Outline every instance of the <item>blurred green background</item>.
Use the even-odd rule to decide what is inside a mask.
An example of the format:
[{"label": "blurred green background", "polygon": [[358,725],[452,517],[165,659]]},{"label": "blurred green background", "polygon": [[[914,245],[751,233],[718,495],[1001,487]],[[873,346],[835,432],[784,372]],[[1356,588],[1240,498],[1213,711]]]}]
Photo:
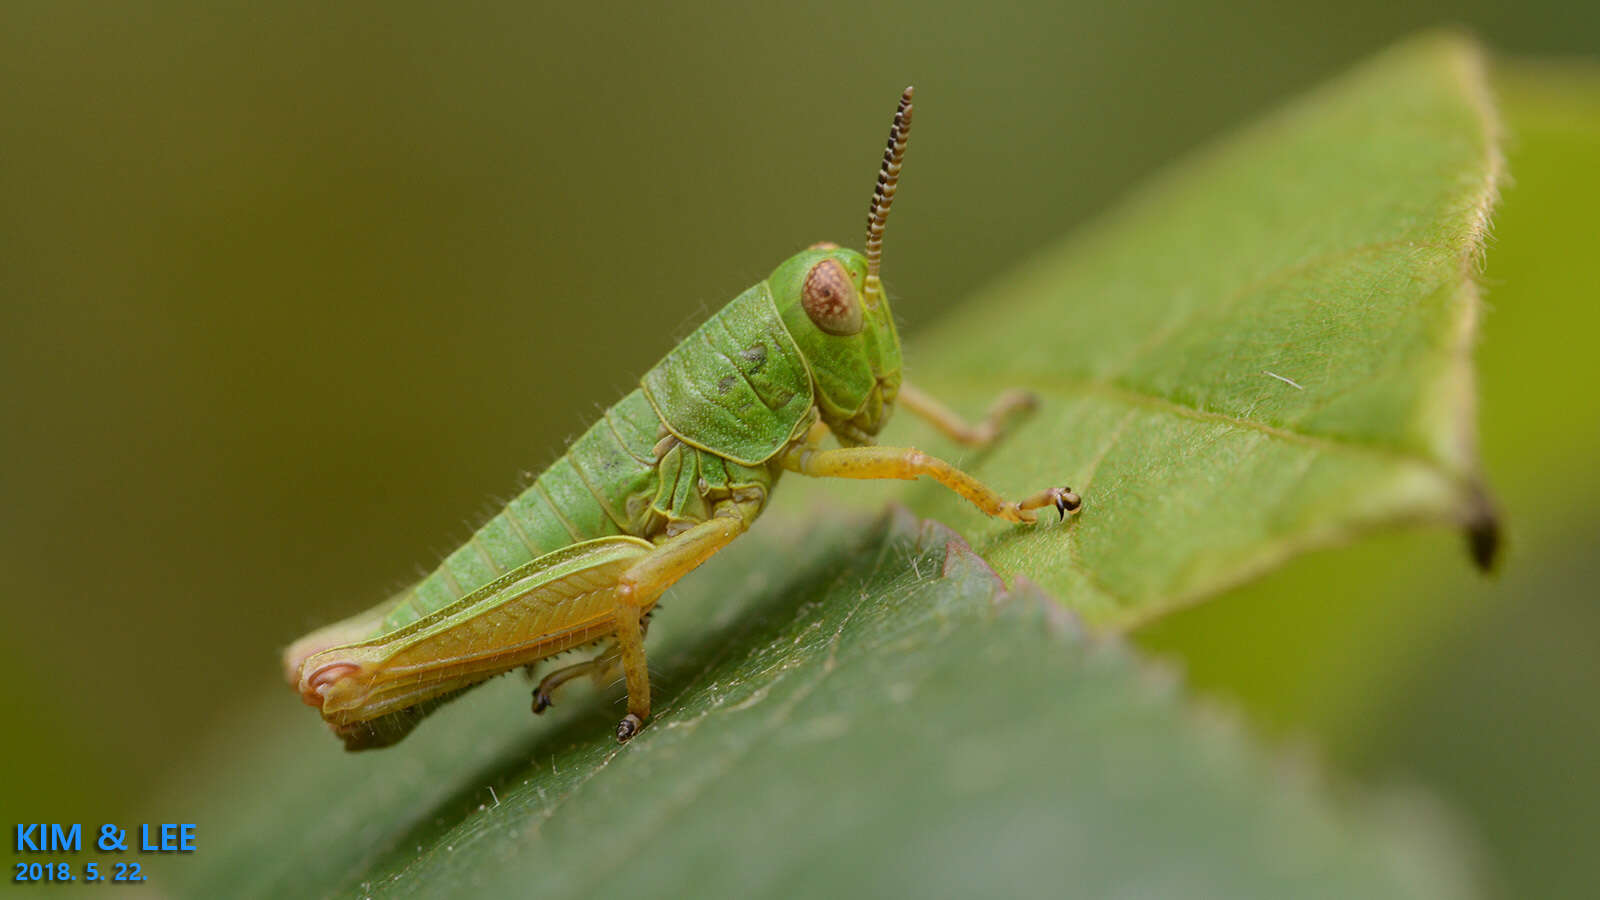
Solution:
[{"label": "blurred green background", "polygon": [[[0,19],[0,599],[5,763],[0,803],[8,822],[181,818],[182,762],[261,695],[298,703],[279,683],[277,648],[314,625],[370,604],[432,564],[700,319],[802,245],[824,238],[857,245],[883,134],[899,88],[919,86],[917,135],[886,249],[886,273],[908,336],[979,284],[1100,211],[1149,171],[1420,27],[1458,22],[1508,58],[1594,56],[1600,23],[1589,2],[1363,3],[867,4],[580,9],[577,4],[4,4]],[[1587,337],[1598,324],[1592,210],[1600,199],[1600,80],[1591,69],[1501,69],[1513,171],[1484,276],[1489,306],[1481,354],[1486,467],[1507,512],[1512,543],[1498,580],[1473,577],[1452,534],[1402,535],[1310,558],[1235,594],[1157,624],[1140,641],[1187,666],[1200,690],[1242,705],[1264,733],[1310,751],[1356,781],[1415,786],[1435,794],[1486,847],[1486,868],[1505,894],[1579,895],[1600,876],[1574,840],[1600,799],[1596,574],[1600,424],[1590,392],[1600,377]]]}]

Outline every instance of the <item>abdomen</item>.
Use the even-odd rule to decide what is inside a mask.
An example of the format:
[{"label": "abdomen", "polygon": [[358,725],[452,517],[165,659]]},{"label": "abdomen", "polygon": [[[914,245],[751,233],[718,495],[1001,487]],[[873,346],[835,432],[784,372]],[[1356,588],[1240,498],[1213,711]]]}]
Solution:
[{"label": "abdomen", "polygon": [[501,575],[540,556],[579,541],[619,534],[650,538],[658,523],[653,520],[651,500],[656,496],[658,468],[651,452],[659,439],[660,420],[640,390],[636,389],[610,408],[528,487],[429,574],[401,597],[383,621],[382,630],[397,628],[455,601]]}]

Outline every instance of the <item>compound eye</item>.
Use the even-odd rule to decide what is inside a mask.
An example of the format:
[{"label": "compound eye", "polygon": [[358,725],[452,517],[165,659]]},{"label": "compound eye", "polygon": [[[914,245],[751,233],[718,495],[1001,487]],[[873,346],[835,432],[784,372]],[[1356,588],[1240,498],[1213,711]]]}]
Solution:
[{"label": "compound eye", "polygon": [[862,308],[855,286],[843,266],[836,259],[823,259],[812,267],[805,280],[802,295],[802,305],[814,324],[825,333],[837,336],[846,336],[858,333],[862,330],[863,320]]}]

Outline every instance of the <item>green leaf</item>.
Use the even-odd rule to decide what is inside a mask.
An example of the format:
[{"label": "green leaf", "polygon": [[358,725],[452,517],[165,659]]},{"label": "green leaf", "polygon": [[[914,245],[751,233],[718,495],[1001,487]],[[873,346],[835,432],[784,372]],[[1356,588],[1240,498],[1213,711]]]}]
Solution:
[{"label": "green leaf", "polygon": [[[1488,580],[1461,570],[1457,556],[1433,534],[1401,535],[1307,558],[1214,604],[1169,617],[1138,635],[1145,647],[1183,654],[1201,686],[1222,688],[1250,705],[1252,721],[1279,730],[1317,733],[1321,749],[1340,758],[1362,743],[1383,738],[1391,726],[1370,721],[1378,708],[1395,701],[1396,685],[1414,683],[1429,654],[1442,654],[1439,641],[1500,608],[1507,617],[1529,617],[1528,627],[1549,627],[1550,618],[1529,613],[1534,606],[1593,605],[1587,590],[1568,597],[1540,585],[1559,581],[1570,542],[1587,547],[1600,524],[1600,485],[1592,464],[1600,453],[1600,416],[1573,414],[1571,386],[1600,385],[1600,356],[1562,349],[1577,336],[1600,331],[1600,307],[1594,303],[1593,220],[1600,187],[1600,66],[1499,61],[1496,66],[1495,91],[1514,140],[1509,148],[1513,180],[1495,220],[1495,239],[1486,270],[1488,310],[1479,361],[1484,458],[1496,474],[1510,533],[1503,575]],[[1316,634],[1316,642],[1282,642],[1284,634]],[[1507,640],[1504,626],[1487,630],[1496,644]],[[1588,577],[1569,572],[1572,585],[1587,585]],[[1436,664],[1455,663],[1446,653]]]},{"label": "green leaf", "polygon": [[1066,483],[1085,496],[1085,510],[1066,526],[1020,529],[987,521],[940,488],[921,489],[909,501],[916,511],[955,525],[1003,572],[1027,573],[1092,622],[1126,626],[1247,579],[1305,549],[1342,542],[1380,526],[1441,522],[1466,525],[1486,551],[1495,527],[1476,464],[1472,351],[1479,303],[1472,278],[1500,173],[1495,126],[1477,54],[1467,42],[1448,35],[1402,46],[1209,150],[1150,185],[1088,232],[1070,238],[962,307],[907,351],[907,375],[974,417],[1004,387],[1030,387],[1043,398],[1041,411],[994,451],[976,458],[901,417],[884,443],[908,443],[946,455],[1010,495]]},{"label": "green leaf", "polygon": [[[1464,896],[1471,890],[1461,850],[1423,805],[1338,797],[1301,770],[1276,766],[1223,717],[1186,710],[1172,680],[1146,670],[1117,645],[1084,640],[1057,602],[1022,578],[1006,586],[950,529],[899,513],[871,524],[837,509],[810,520],[780,508],[668,596],[650,634],[658,713],[640,737],[620,748],[609,737],[620,708],[578,685],[548,720],[531,720],[526,686],[506,678],[446,708],[393,750],[347,756],[287,691],[228,731],[185,811],[216,843],[158,874],[197,896],[591,896],[628,893],[704,896],[1070,894],[1208,897]],[[972,468],[1010,492],[1070,481],[1090,505],[1067,526],[995,527],[935,490],[913,489],[916,507],[971,532],[1008,571],[1028,573],[1096,622],[1129,623],[1243,578],[1296,550],[1395,522],[1486,518],[1472,453],[1468,351],[1475,301],[1469,277],[1496,175],[1492,131],[1470,46],[1440,37],[1398,49],[1156,183],[1094,232],[1052,252],[911,348],[919,381],[975,411],[1002,386],[1031,385],[1046,396],[1043,411]]]},{"label": "green leaf", "polygon": [[560,722],[535,721],[526,712],[528,686],[515,679],[447,708],[394,750],[345,756],[307,715],[234,753],[201,832],[236,838],[163,871],[196,896],[698,896],[949,896],[1051,894],[1222,897],[1461,896],[1451,852],[1416,840],[1417,809],[1342,810],[1300,772],[1273,769],[1227,720],[1187,714],[1171,679],[1143,669],[1117,646],[1086,644],[1052,601],[1025,584],[1010,592],[952,531],[902,512],[873,524],[834,521],[793,533],[771,527],[709,565],[688,595],[666,604],[652,628],[660,716],[636,740],[620,748],[609,738],[618,711],[583,689],[561,697]]},{"label": "green leaf", "polygon": [[[1493,87],[1511,135],[1507,163],[1515,176],[1495,217],[1495,236],[1484,279],[1489,306],[1478,360],[1484,460],[1495,473],[1510,532],[1502,574],[1487,580],[1462,570],[1456,549],[1437,534],[1400,535],[1305,558],[1248,587],[1139,631],[1140,646],[1166,656],[1179,655],[1194,690],[1224,695],[1245,707],[1255,728],[1309,739],[1331,766],[1379,779],[1403,771],[1407,780],[1435,791],[1470,822],[1505,897],[1584,897],[1600,879],[1600,858],[1581,850],[1592,810],[1600,806],[1600,771],[1588,762],[1600,740],[1600,717],[1587,713],[1600,686],[1593,636],[1600,633],[1600,607],[1594,603],[1600,541],[1600,416],[1573,414],[1574,387],[1600,384],[1600,355],[1569,351],[1575,337],[1600,331],[1600,307],[1594,303],[1594,217],[1600,190],[1600,63],[1497,60]],[[1283,635],[1316,635],[1316,641],[1284,641]]]}]

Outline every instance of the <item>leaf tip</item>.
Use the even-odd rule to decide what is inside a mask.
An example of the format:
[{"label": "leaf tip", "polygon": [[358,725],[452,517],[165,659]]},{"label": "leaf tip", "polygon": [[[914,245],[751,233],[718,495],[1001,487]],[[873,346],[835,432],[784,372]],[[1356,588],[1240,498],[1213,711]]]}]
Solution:
[{"label": "leaf tip", "polygon": [[1499,559],[1501,544],[1501,529],[1498,512],[1492,500],[1481,487],[1476,489],[1464,525],[1464,531],[1469,553],[1476,566],[1485,573],[1493,572]]}]

